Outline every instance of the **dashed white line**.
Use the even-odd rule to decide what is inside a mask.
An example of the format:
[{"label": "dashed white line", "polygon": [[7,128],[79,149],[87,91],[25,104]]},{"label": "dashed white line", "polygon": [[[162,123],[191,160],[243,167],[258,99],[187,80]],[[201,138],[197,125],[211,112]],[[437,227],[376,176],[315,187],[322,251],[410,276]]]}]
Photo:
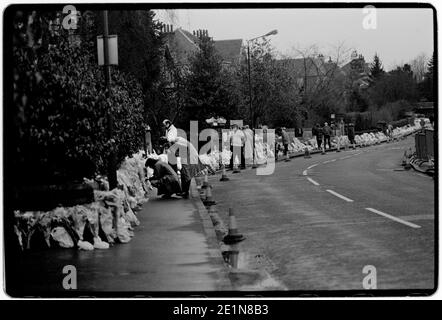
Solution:
[{"label": "dashed white line", "polygon": [[348,202],[353,202],[353,200],[346,197],[332,190],[328,189],[326,191],[334,195],[335,196],[340,198]]},{"label": "dashed white line", "polygon": [[307,175],[307,170],[304,170],[302,174],[305,176]]},{"label": "dashed white line", "polygon": [[331,160],[330,161],[330,162],[334,162],[338,159],[333,159]]},{"label": "dashed white line", "polygon": [[413,228],[420,228],[420,226],[404,220],[393,216],[378,210],[371,208],[364,208],[367,210],[377,214],[385,217],[392,220],[403,224]]},{"label": "dashed white line", "polygon": [[354,156],[362,154],[362,152],[358,152],[360,153],[353,154]]},{"label": "dashed white line", "polygon": [[308,177],[306,178],[313,184],[317,186],[319,186],[319,183],[318,183],[314,180]]},{"label": "dashed white line", "polygon": [[308,171],[310,169],[317,166],[319,164],[314,164],[312,165],[308,167],[307,168]]}]

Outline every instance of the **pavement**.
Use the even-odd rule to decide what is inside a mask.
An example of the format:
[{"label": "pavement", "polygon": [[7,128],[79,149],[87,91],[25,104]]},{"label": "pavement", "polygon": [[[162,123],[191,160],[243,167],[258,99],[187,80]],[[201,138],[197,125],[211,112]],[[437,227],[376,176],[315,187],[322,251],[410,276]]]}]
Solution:
[{"label": "pavement", "polygon": [[375,266],[378,289],[433,289],[435,285],[435,209],[435,183],[432,178],[413,170],[405,171],[401,164],[403,152],[415,143],[410,136],[405,140],[346,151],[312,155],[311,159],[295,158],[288,162],[277,162],[274,174],[267,176],[257,176],[255,170],[247,169],[238,174],[229,174],[230,182],[220,182],[218,177],[211,177],[210,182],[213,186],[213,195],[219,215],[227,225],[229,207],[234,208],[239,231],[248,238],[241,243],[240,258],[240,268],[255,269],[265,269],[273,279],[289,290],[362,290],[365,276],[364,270],[365,266]]},{"label": "pavement", "polygon": [[[182,292],[181,296],[199,295],[200,292],[231,290],[231,284],[216,240],[213,225],[203,222],[197,206],[201,206],[199,198],[183,199],[179,198],[167,199],[157,198],[154,192],[149,200],[137,214],[141,225],[135,228],[135,235],[129,243],[116,245],[107,250],[81,251],[70,249],[56,249],[29,253],[21,257],[17,267],[18,281],[9,283],[19,295],[33,296],[88,295],[104,295],[118,292],[130,296],[150,295],[157,296],[167,292]],[[65,275],[62,271],[65,265],[73,265],[77,271],[77,291],[69,292],[63,289],[62,282]]]}]

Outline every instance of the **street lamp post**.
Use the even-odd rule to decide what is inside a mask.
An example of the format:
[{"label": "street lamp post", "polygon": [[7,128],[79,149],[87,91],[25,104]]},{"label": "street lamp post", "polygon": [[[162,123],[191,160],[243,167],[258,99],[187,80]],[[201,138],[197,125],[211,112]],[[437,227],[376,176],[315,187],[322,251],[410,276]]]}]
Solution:
[{"label": "street lamp post", "polygon": [[[108,15],[108,11],[104,9],[103,14],[103,48],[104,74],[106,90],[106,98],[110,98],[110,83],[111,79],[110,75],[109,42]],[[116,161],[116,157],[115,152],[113,149],[115,145],[111,145],[111,149],[108,160],[107,172],[108,174],[109,189],[111,190],[117,187]],[[114,128],[113,129],[114,124],[112,111],[110,108],[107,112],[107,120],[108,124],[107,133],[109,141],[112,141],[113,138]]]},{"label": "street lamp post", "polygon": [[248,75],[249,97],[249,106],[250,118],[250,122],[253,132],[253,139],[252,154],[253,158],[252,163],[252,168],[256,168],[257,166],[255,162],[255,129],[254,112],[252,102],[252,95],[251,74],[251,67],[250,46],[250,42],[251,42],[260,38],[266,37],[268,36],[275,35],[279,32],[276,29],[271,31],[264,35],[260,36],[247,40],[247,49],[248,71]]}]

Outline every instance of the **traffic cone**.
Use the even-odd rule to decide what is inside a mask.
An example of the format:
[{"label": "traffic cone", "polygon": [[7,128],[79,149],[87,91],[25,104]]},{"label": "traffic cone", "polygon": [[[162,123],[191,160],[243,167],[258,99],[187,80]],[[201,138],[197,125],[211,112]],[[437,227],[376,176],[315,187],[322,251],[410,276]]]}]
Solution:
[{"label": "traffic cone", "polygon": [[223,242],[226,244],[232,244],[245,240],[245,237],[241,234],[240,234],[238,230],[233,208],[229,208],[229,228],[228,233],[229,234],[224,237]]},{"label": "traffic cone", "polygon": [[211,206],[216,204],[216,203],[212,198],[212,190],[211,192],[212,187],[210,186],[209,185],[206,189],[206,196],[205,200],[203,200],[204,205],[207,206]]},{"label": "traffic cone", "polygon": [[232,250],[228,252],[228,259],[227,263],[233,268],[238,268],[238,263],[239,251],[237,250]]},{"label": "traffic cone", "polygon": [[407,150],[405,150],[403,155],[402,164],[400,165],[405,166],[406,164],[407,154]]},{"label": "traffic cone", "polygon": [[197,190],[201,190],[201,178],[199,177],[195,177],[195,179]]},{"label": "traffic cone", "polygon": [[227,181],[231,180],[227,177],[225,166],[223,164],[222,171],[222,175],[220,181]]},{"label": "traffic cone", "polygon": [[208,179],[208,175],[206,170],[205,172],[204,179],[203,183],[202,188],[205,189],[209,186]]},{"label": "traffic cone", "polygon": [[308,159],[306,158],[311,158],[311,156],[308,148],[306,146],[305,151],[304,159],[305,158]]}]

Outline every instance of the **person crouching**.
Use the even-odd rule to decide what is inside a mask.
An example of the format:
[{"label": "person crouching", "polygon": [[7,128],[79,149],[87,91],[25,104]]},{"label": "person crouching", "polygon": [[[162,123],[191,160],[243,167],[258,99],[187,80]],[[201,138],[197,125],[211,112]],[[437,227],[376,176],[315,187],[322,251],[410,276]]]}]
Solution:
[{"label": "person crouching", "polygon": [[157,195],[163,195],[162,198],[171,198],[173,194],[177,194],[181,193],[181,189],[178,176],[169,164],[159,160],[151,158],[148,158],[146,161],[145,166],[153,169],[153,176],[149,179],[153,187],[157,188],[158,192]]}]

